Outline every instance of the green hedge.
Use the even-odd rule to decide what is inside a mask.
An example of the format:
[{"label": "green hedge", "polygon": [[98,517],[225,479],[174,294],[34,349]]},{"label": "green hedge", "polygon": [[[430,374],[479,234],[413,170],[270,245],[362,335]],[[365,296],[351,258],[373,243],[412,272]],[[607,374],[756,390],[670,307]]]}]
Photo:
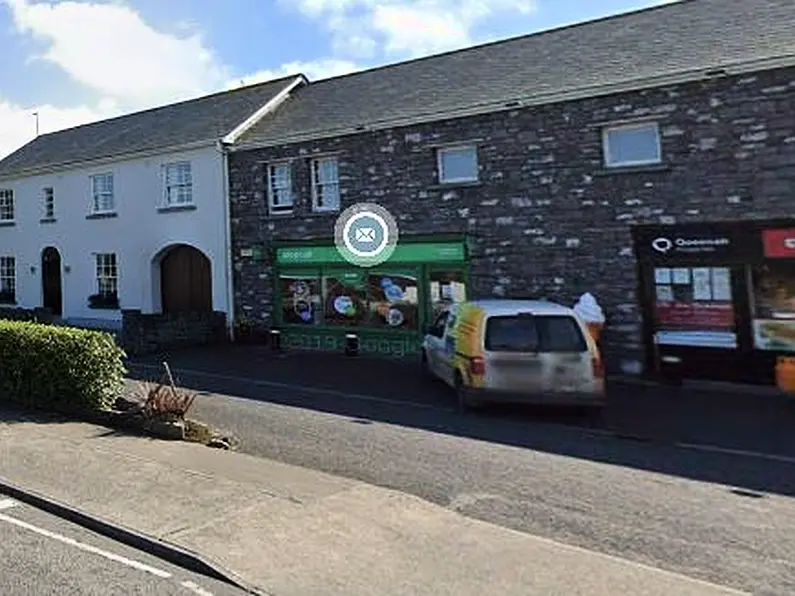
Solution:
[{"label": "green hedge", "polygon": [[0,398],[32,406],[61,411],[76,411],[88,409],[107,409],[113,405],[123,386],[126,371],[123,364],[124,353],[109,333],[26,322],[0,320]]}]

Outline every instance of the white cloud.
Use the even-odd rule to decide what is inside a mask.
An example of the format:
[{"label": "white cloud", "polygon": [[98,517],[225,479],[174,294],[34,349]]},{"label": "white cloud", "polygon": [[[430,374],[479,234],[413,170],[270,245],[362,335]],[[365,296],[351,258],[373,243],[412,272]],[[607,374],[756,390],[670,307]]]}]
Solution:
[{"label": "white cloud", "polygon": [[477,42],[475,28],[489,18],[502,14],[528,15],[536,9],[536,0],[292,0],[307,17],[324,21],[334,37],[335,47],[352,55],[371,54],[374,48],[381,45],[388,54],[401,56],[416,57],[447,50],[460,48]]},{"label": "white cloud", "polygon": [[67,108],[58,106],[60,97],[50,97],[46,105],[19,106],[0,95],[0,159],[35,137],[36,128],[33,113],[38,112],[42,134],[118,115],[132,110],[143,109],[219,90],[237,87],[242,80],[249,84],[302,71],[312,79],[348,73],[358,68],[352,62],[332,59],[315,62],[291,62],[278,69],[266,70],[242,77],[234,77],[231,69],[216,57],[189,25],[181,22],[178,34],[162,32],[147,24],[135,10],[122,3],[103,3],[96,1],[34,2],[29,0],[0,0],[9,7],[16,33],[31,35],[46,48],[35,59],[48,62],[58,67],[75,81],[92,91],[98,99],[93,104]]},{"label": "white cloud", "polygon": [[286,63],[275,69],[265,69],[239,78],[228,83],[226,88],[231,89],[243,85],[248,85],[282,77],[302,73],[312,80],[317,80],[351,73],[361,69],[356,63],[344,60],[328,59],[309,62],[294,61]]}]

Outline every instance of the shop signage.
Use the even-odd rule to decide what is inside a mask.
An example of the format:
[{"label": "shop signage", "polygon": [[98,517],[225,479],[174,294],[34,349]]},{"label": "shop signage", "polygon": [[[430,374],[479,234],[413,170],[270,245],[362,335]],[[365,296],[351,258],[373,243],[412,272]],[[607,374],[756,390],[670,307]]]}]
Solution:
[{"label": "shop signage", "polygon": [[727,237],[720,237],[706,238],[696,237],[668,236],[658,236],[651,241],[651,248],[658,253],[665,254],[670,252],[679,253],[696,253],[713,252],[730,247],[731,243],[731,239]]},{"label": "shop signage", "polygon": [[782,229],[774,229],[764,230],[762,234],[764,250],[764,256],[770,258],[795,258],[795,228],[784,228]]},{"label": "shop signage", "polygon": [[761,257],[761,238],[758,232],[749,234],[748,230],[739,226],[735,228],[722,227],[681,225],[683,226],[666,226],[642,227],[636,230],[635,237],[636,252],[641,259],[646,259],[659,264],[674,263],[678,261],[709,262],[745,261]]},{"label": "shop signage", "polygon": [[[388,262],[393,263],[424,263],[465,261],[466,256],[465,245],[461,243],[407,243],[398,245]],[[302,247],[286,247],[278,248],[276,252],[277,263],[299,265],[347,263],[335,246],[306,246]]]}]

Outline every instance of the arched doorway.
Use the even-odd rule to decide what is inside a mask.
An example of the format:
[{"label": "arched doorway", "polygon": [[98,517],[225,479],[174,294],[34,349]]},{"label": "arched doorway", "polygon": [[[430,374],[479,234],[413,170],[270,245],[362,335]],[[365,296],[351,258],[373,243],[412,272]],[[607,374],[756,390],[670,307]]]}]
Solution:
[{"label": "arched doorway", "polygon": [[169,249],[162,258],[160,265],[162,312],[167,313],[194,311],[208,312],[212,311],[212,281],[210,260],[201,252],[195,248],[185,245],[178,245]]},{"label": "arched doorway", "polygon": [[61,259],[59,251],[53,247],[47,247],[42,251],[41,262],[42,286],[43,295],[42,298],[42,307],[50,309],[53,314],[58,316],[62,315],[62,282]]}]

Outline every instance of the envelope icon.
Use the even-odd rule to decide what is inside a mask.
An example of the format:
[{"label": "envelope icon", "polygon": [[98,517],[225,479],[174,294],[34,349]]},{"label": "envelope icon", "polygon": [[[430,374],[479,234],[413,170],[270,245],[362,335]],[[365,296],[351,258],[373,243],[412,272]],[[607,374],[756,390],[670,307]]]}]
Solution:
[{"label": "envelope icon", "polygon": [[374,242],[376,236],[374,228],[368,227],[365,227],[356,229],[355,234],[355,240],[358,242]]}]

